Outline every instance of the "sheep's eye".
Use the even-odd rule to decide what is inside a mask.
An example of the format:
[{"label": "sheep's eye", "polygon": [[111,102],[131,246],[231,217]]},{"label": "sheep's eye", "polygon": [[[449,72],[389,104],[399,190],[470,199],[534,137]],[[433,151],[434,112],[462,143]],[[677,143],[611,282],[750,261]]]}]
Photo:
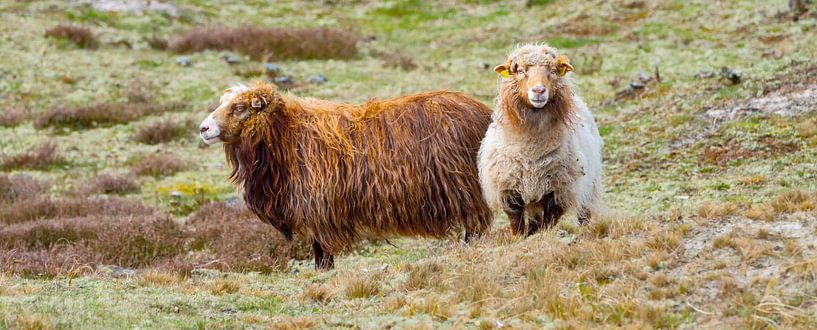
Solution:
[{"label": "sheep's eye", "polygon": [[518,68],[517,73],[518,74],[522,75],[525,74],[525,69],[523,68]]}]

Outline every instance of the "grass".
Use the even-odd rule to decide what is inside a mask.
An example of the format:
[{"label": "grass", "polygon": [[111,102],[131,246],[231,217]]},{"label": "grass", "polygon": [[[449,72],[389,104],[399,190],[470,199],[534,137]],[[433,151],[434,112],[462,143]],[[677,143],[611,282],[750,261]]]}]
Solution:
[{"label": "grass", "polygon": [[[812,107],[790,116],[757,113],[759,99],[778,105],[814,85],[817,20],[810,12],[793,22],[785,3],[753,0],[711,3],[680,1],[580,2],[536,1],[513,3],[473,0],[442,3],[400,0],[381,2],[185,2],[174,16],[148,8],[137,14],[70,3],[4,5],[0,24],[5,32],[0,53],[2,103],[0,156],[30,159],[0,171],[0,328],[341,328],[814,328],[817,221],[814,113]],[[600,213],[589,226],[579,226],[570,214],[555,228],[524,240],[509,236],[505,216],[498,216],[492,231],[467,246],[458,241],[397,238],[366,243],[337,258],[337,270],[314,272],[308,242],[288,241],[241,206],[239,190],[229,184],[222,150],[184,137],[182,126],[201,121],[226,86],[263,78],[264,61],[272,61],[298,82],[322,73],[329,79],[324,85],[295,83],[290,94],[351,103],[437,89],[461,91],[492,105],[497,76],[492,70],[515,44],[549,41],[571,58],[578,92],[593,111],[604,138],[605,198],[609,211]],[[98,41],[94,51],[84,50],[66,38],[44,36],[57,21],[89,29]],[[657,66],[662,77],[628,98],[615,98],[642,70],[651,75]],[[699,71],[717,71],[724,66],[744,72],[741,84],[696,76]],[[229,66],[221,57],[230,52],[243,62]],[[711,117],[714,112],[738,109],[736,117]],[[57,152],[34,152],[51,141]],[[176,64],[181,51],[192,65]],[[55,155],[68,162],[48,162]]]}]

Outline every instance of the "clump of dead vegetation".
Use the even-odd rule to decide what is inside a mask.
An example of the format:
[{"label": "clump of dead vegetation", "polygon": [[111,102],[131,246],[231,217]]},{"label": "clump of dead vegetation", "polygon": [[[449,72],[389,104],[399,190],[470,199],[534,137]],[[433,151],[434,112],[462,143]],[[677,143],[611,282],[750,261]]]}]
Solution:
[{"label": "clump of dead vegetation", "polygon": [[144,101],[142,102],[103,103],[84,107],[69,108],[63,107],[57,107],[38,116],[34,121],[34,127],[38,129],[49,127],[76,129],[89,129],[99,127],[104,127],[127,123],[149,115],[157,115],[169,112],[177,112],[186,109],[186,105],[180,102],[176,102],[165,104],[156,104]]},{"label": "clump of dead vegetation", "polygon": [[84,27],[72,25],[64,25],[60,24],[48,29],[45,34],[46,37],[65,39],[71,42],[77,46],[84,49],[96,49],[99,43],[97,39],[91,30]]},{"label": "clump of dead vegetation", "polygon": [[131,167],[133,173],[141,176],[145,175],[158,177],[161,176],[168,176],[184,170],[188,169],[188,164],[173,154],[167,153],[163,153],[159,154],[152,154],[143,157],[134,163]]},{"label": "clump of dead vegetation", "polygon": [[404,54],[397,52],[388,52],[373,50],[369,53],[374,57],[380,59],[384,67],[391,68],[397,68],[401,69],[405,71],[411,71],[419,67],[415,63],[413,59],[410,55]]},{"label": "clump of dead vegetation", "polygon": [[58,153],[58,144],[52,141],[48,141],[40,145],[29,151],[13,155],[8,155],[0,158],[0,169],[6,170],[19,169],[23,169],[44,170],[50,167],[59,165],[65,163],[65,159]]},{"label": "clump of dead vegetation", "polygon": [[94,185],[95,191],[107,194],[125,194],[139,191],[139,186],[135,179],[128,175],[120,174],[121,175],[109,174],[103,174],[98,176],[94,180]]},{"label": "clump of dead vegetation", "polygon": [[28,114],[19,108],[17,107],[10,107],[8,108],[0,109],[0,127],[14,127],[19,125],[29,118]]},{"label": "clump of dead vegetation", "polygon": [[264,223],[244,207],[238,206],[231,206],[223,202],[216,202],[204,206],[189,217],[187,230],[191,249],[198,251],[195,255],[195,263],[222,270],[236,272],[256,271],[268,273],[285,269],[290,259],[305,259],[311,256],[311,246],[304,242],[296,241],[290,242],[269,224]]},{"label": "clump of dead vegetation", "polygon": [[154,145],[181,139],[185,137],[191,136],[191,132],[195,132],[192,128],[194,124],[191,120],[183,121],[176,121],[169,119],[161,119],[148,124],[138,129],[134,136],[134,140],[145,144]]},{"label": "clump of dead vegetation", "polygon": [[220,27],[208,28],[196,28],[188,31],[168,42],[167,48],[172,51],[182,53],[197,52],[207,50],[214,50],[237,51],[257,60],[316,59],[349,59],[357,54],[357,36],[341,29],[317,28],[296,29],[290,28],[261,28],[246,26],[232,29]]},{"label": "clump of dead vegetation", "polygon": [[[261,222],[243,207],[231,207],[224,203],[215,203],[206,206],[190,217],[188,223],[182,225],[138,202],[119,198],[59,200],[41,197],[42,187],[24,177],[4,177],[0,181],[4,186],[0,216],[6,225],[0,228],[0,272],[28,277],[72,275],[92,273],[102,265],[130,268],[155,268],[152,274],[163,273],[169,276],[188,276],[193,268],[208,268],[235,272],[256,271],[268,273],[285,269],[290,258],[306,258],[310,255],[309,244],[289,242],[269,225]],[[212,288],[219,294],[236,292],[231,286],[220,285]],[[21,213],[24,208],[30,209],[29,213]]]}]

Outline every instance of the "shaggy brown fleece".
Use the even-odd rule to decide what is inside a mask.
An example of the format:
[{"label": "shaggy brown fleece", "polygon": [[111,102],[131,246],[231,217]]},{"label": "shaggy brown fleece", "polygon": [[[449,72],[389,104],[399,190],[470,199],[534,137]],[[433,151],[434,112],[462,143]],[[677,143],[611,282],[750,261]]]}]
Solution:
[{"label": "shaggy brown fleece", "polygon": [[[463,228],[467,235],[482,233],[490,227],[492,216],[482,197],[477,172],[476,159],[480,143],[491,120],[491,108],[460,93],[435,92],[412,95],[388,100],[372,100],[360,106],[280,95],[273,85],[260,83],[246,89],[214,112],[224,131],[234,131],[235,139],[224,144],[228,161],[232,167],[231,179],[243,189],[246,203],[260,218],[272,224],[288,237],[294,234],[313,242],[317,267],[331,267],[332,256],[364,238],[384,238],[397,235],[435,237],[443,237]],[[230,114],[218,114],[223,109],[233,109],[237,104],[251,111],[249,117],[238,118]]]}]

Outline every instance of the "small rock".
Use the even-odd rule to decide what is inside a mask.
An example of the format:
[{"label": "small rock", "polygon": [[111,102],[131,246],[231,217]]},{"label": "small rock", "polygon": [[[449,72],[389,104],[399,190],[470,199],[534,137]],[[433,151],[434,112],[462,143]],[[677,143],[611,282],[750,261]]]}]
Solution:
[{"label": "small rock", "polygon": [[639,81],[635,82],[631,82],[629,86],[633,89],[642,89],[646,87],[646,86],[643,82]]},{"label": "small rock", "polygon": [[113,265],[103,265],[98,268],[99,272],[111,277],[116,278],[127,278],[131,277],[135,275],[135,270],[121,267]]},{"label": "small rock", "polygon": [[488,63],[482,63],[480,66],[481,69],[485,70],[490,69],[490,64]]},{"label": "small rock", "polygon": [[293,86],[294,84],[294,80],[291,76],[287,75],[277,77],[273,79],[273,82],[278,86],[282,88],[287,89]]},{"label": "small rock", "polygon": [[307,81],[312,84],[316,84],[320,85],[324,84],[328,81],[325,75],[321,74],[316,75],[311,77],[309,77]]},{"label": "small rock", "polygon": [[726,79],[729,81],[733,84],[739,84],[741,81],[741,76],[742,76],[741,72],[724,66],[724,67],[721,68],[721,75],[722,79]]},{"label": "small rock", "polygon": [[191,276],[195,278],[207,279],[211,279],[216,278],[220,276],[220,272],[216,270],[204,268],[196,268],[191,271]]},{"label": "small rock", "polygon": [[638,80],[643,83],[646,83],[653,79],[652,78],[652,77],[642,70],[639,70],[638,76]]},{"label": "small rock", "polygon": [[191,66],[192,64],[192,62],[190,58],[186,56],[180,56],[176,58],[176,63],[182,66],[187,67]]},{"label": "small rock", "polygon": [[238,57],[231,54],[226,54],[222,56],[222,58],[226,63],[230,65],[234,65],[239,63],[242,61]]},{"label": "small rock", "polygon": [[176,198],[180,198],[182,197],[182,193],[178,191],[172,191],[170,194],[170,196]]},{"label": "small rock", "polygon": [[243,202],[241,198],[234,196],[230,197],[225,201],[225,202],[228,207],[239,208],[243,205]]},{"label": "small rock", "polygon": [[262,65],[264,69],[266,74],[273,77],[278,75],[281,71],[281,69],[277,64],[271,63],[266,63]]},{"label": "small rock", "polygon": [[715,76],[715,72],[710,70],[701,70],[697,73],[696,73],[695,77],[704,79],[711,78]]}]

